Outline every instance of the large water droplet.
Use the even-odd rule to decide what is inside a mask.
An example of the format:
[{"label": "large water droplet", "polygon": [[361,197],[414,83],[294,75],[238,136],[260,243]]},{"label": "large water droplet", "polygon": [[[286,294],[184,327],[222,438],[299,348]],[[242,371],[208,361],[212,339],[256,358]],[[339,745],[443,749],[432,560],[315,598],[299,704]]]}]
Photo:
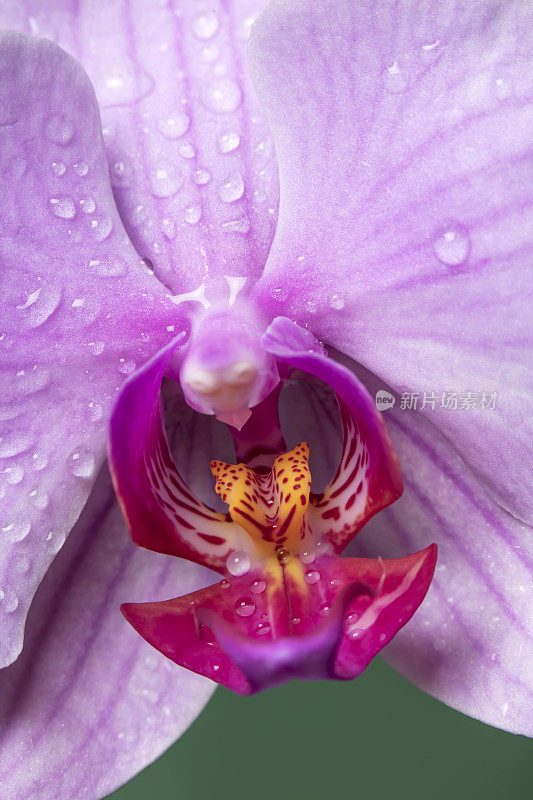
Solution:
[{"label": "large water droplet", "polygon": [[242,617],[247,617],[251,616],[254,612],[256,607],[254,601],[249,598],[240,598],[235,604],[235,610],[236,614]]},{"label": "large water droplet", "polygon": [[74,449],[68,459],[68,465],[70,473],[78,477],[85,478],[89,478],[93,475],[95,467],[95,458],[92,452],[86,447],[82,445]]},{"label": "large water droplet", "polygon": [[316,584],[320,579],[320,573],[316,570],[307,570],[304,576],[304,579],[307,584]]},{"label": "large water droplet", "polygon": [[5,538],[14,543],[21,541],[28,535],[31,529],[31,522],[27,519],[20,517],[16,519],[8,521],[6,525],[2,527],[2,533],[5,537]]},{"label": "large water droplet", "polygon": [[81,198],[79,202],[81,209],[84,213],[90,214],[94,212],[96,208],[96,204],[93,198],[89,197]]},{"label": "large water droplet", "polygon": [[185,113],[173,113],[166,117],[159,120],[157,124],[158,130],[168,139],[177,139],[186,133],[190,125],[190,117]]},{"label": "large water droplet", "polygon": [[239,147],[240,141],[240,137],[238,133],[234,132],[225,132],[219,134],[218,139],[218,143],[219,151],[224,154],[229,153],[235,150]]},{"label": "large water droplet", "polygon": [[186,159],[190,159],[194,158],[195,154],[195,149],[190,142],[183,142],[179,148],[179,152],[181,157]]},{"label": "large water droplet", "polygon": [[210,110],[216,113],[229,113],[235,111],[241,102],[241,91],[238,85],[233,79],[226,77],[216,77],[205,88],[203,94],[203,100],[206,107]]},{"label": "large water droplet", "polygon": [[89,170],[89,166],[87,162],[82,160],[78,162],[73,165],[73,170],[78,176],[83,177],[87,175]]},{"label": "large water droplet", "polygon": [[47,138],[54,143],[64,146],[68,145],[73,139],[75,131],[73,123],[65,116],[61,115],[55,115],[48,119],[45,126],[45,133]]},{"label": "large water droplet", "polygon": [[315,560],[316,554],[312,551],[304,551],[300,553],[300,558],[303,563],[307,565],[311,563]]},{"label": "large water droplet", "polygon": [[449,266],[460,266],[465,262],[469,254],[470,248],[470,240],[468,232],[464,226],[457,224],[452,224],[437,236],[433,243],[433,249],[438,259],[443,263]]},{"label": "large water droplet", "polygon": [[30,447],[31,439],[29,433],[12,431],[0,437],[0,458],[8,458],[19,454],[26,451]]},{"label": "large water droplet", "polygon": [[360,639],[364,635],[365,631],[365,630],[357,628],[353,628],[347,631],[347,637],[350,641],[354,641]]},{"label": "large water droplet", "polygon": [[250,568],[251,564],[250,558],[246,552],[242,551],[233,551],[228,556],[226,560],[226,566],[229,573],[235,576],[240,576],[246,574]]},{"label": "large water droplet", "polygon": [[62,219],[70,219],[74,218],[76,211],[75,205],[71,198],[67,197],[60,198],[51,198],[50,201],[51,208],[54,215]]},{"label": "large water droplet", "polygon": [[265,591],[266,587],[266,582],[263,580],[254,580],[250,586],[250,590],[253,594],[257,595],[261,594]]},{"label": "large water droplet", "polygon": [[240,199],[244,193],[244,183],[241,174],[237,173],[230,177],[221,184],[219,188],[219,196],[222,201],[226,203],[231,203]]},{"label": "large water droplet", "polygon": [[15,485],[21,482],[24,476],[24,469],[19,465],[12,465],[12,466],[5,468],[2,473],[4,478],[7,483],[11,485]]},{"label": "large water droplet", "polygon": [[194,20],[192,24],[192,27],[195,34],[199,39],[206,40],[212,38],[218,30],[219,24],[217,16],[213,10],[208,10],[198,15]]},{"label": "large water droplet", "polygon": [[109,217],[105,216],[98,219],[93,219],[91,222],[91,231],[95,239],[100,242],[105,240],[110,234],[113,228],[113,220]]},{"label": "large water droplet", "polygon": [[62,288],[55,286],[43,286],[30,293],[24,303],[16,307],[23,315],[27,326],[31,328],[39,327],[42,324],[50,317],[57,308],[61,300]]},{"label": "large water droplet", "polygon": [[152,190],[156,196],[162,198],[169,197],[176,193],[182,184],[183,180],[181,175],[173,164],[166,162],[158,165],[152,173],[151,180]]}]

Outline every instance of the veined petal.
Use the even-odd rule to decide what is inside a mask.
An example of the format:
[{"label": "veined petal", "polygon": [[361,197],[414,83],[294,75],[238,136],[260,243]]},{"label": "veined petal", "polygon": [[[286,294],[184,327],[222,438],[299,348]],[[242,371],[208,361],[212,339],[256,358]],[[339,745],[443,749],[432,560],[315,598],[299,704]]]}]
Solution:
[{"label": "veined petal", "polygon": [[[422,409],[486,483],[499,505],[526,520],[531,511],[530,385],[526,363],[531,351],[529,266],[533,225],[531,187],[532,4],[489,0],[465,5],[457,0],[354,3],[349,0],[274,0],[254,26],[249,51],[252,76],[275,139],[281,182],[280,214],[275,239],[254,297],[263,306],[309,324],[317,335],[379,375],[396,390],[433,394],[439,401],[443,392],[473,393],[476,404],[467,415],[445,407]],[[481,396],[497,393],[497,407],[492,412],[482,407]]]},{"label": "veined petal", "polygon": [[343,445],[338,468],[331,482],[321,494],[314,497],[310,511],[310,521],[316,534],[332,544],[339,554],[369,519],[398,498],[403,490],[402,475],[383,421],[366,389],[353,373],[326,355],[323,349],[311,333],[285,318],[277,317],[265,332],[262,340],[265,349],[284,363],[320,379],[335,392],[340,409],[343,432]]},{"label": "veined petal", "polygon": [[[169,362],[183,338],[179,336],[125,382],[117,398],[110,421],[108,445],[110,465],[116,490],[134,543],[152,550],[193,560],[220,571],[224,570],[226,559],[231,550],[239,550],[239,543],[246,535],[223,514],[209,508],[192,494],[176,467],[171,455],[164,426],[161,398],[161,383]],[[206,460],[210,460],[210,453],[205,453]]]},{"label": "veined petal", "polygon": [[[384,654],[389,663],[422,689],[455,708],[487,723],[517,733],[533,735],[533,686],[531,672],[533,660],[533,628],[531,578],[533,555],[530,529],[494,504],[482,482],[471,473],[450,443],[422,415],[396,407],[386,412],[388,427],[403,470],[406,487],[404,495],[394,506],[373,519],[349,549],[348,553],[371,557],[378,553],[390,558],[432,540],[439,545],[439,558],[432,586],[421,609]],[[366,374],[360,376],[369,388],[383,388],[381,383]]]},{"label": "veined petal", "polygon": [[3,795],[11,800],[80,800],[100,800],[161,754],[188,727],[211,695],[213,684],[181,670],[147,646],[126,624],[118,609],[122,601],[133,598],[140,601],[173,592],[179,585],[184,592],[207,582],[209,573],[198,566],[140,550],[130,542],[107,472],[102,474],[63,551],[59,554],[39,588],[29,616],[26,644],[19,660],[4,672],[0,690],[0,778]]},{"label": "veined petal", "polygon": [[176,311],[155,279],[147,273],[124,232],[110,189],[97,103],[90,82],[78,63],[52,43],[10,33],[0,35],[0,189],[2,197],[0,220],[0,379],[1,383],[0,432],[0,591],[0,666],[10,663],[20,653],[25,616],[35,589],[80,512],[104,457],[104,427],[116,390],[125,377],[168,339],[167,324],[176,322]]},{"label": "veined petal", "polygon": [[75,4],[67,0],[31,0],[22,7],[17,2],[2,4],[0,25],[54,39],[83,63],[95,87],[102,113],[111,178],[119,209],[127,231],[141,256],[151,259],[156,275],[178,295],[195,289],[205,280],[207,263],[210,276],[258,276],[264,264],[274,231],[278,201],[277,167],[270,136],[249,78],[245,48],[253,18],[266,6],[266,0],[213,0],[203,6],[196,0],[171,0],[165,4],[147,0],[84,0]]}]

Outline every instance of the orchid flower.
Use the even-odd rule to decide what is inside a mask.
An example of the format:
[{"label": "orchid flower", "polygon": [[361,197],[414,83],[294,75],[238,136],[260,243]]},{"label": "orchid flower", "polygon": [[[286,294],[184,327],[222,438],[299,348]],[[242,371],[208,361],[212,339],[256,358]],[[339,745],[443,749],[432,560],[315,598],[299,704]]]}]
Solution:
[{"label": "orchid flower", "polygon": [[[530,734],[533,707],[528,413],[526,268],[531,246],[531,6],[518,0],[397,0],[273,0],[71,2],[67,0],[5,0],[0,7],[0,64],[1,464],[2,543],[0,553],[1,785],[9,798],[101,798],[160,754],[199,714],[217,682],[245,694],[294,678],[352,678],[386,645],[385,659],[419,687],[464,713],[516,733]],[[396,405],[379,415],[377,399]]]}]

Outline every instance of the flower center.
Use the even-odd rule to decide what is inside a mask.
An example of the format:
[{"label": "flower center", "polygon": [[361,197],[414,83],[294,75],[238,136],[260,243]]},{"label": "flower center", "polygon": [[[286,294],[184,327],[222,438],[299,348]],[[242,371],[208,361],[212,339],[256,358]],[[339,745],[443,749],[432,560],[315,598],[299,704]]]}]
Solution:
[{"label": "flower center", "polygon": [[287,453],[276,457],[271,471],[267,474],[260,474],[244,464],[232,465],[219,461],[211,461],[211,469],[216,481],[215,488],[217,493],[228,505],[231,519],[247,532],[255,546],[256,552],[265,557],[276,555],[281,564],[286,564],[291,555],[299,552],[310,531],[306,518],[311,482],[311,476],[308,464],[309,446],[305,441]]}]

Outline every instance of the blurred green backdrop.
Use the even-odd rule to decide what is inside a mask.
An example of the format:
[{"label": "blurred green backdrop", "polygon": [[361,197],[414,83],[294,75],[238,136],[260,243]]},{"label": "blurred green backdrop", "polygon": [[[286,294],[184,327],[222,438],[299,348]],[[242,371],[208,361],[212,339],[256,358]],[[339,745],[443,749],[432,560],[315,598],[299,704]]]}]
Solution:
[{"label": "blurred green backdrop", "polygon": [[295,683],[246,699],[219,688],[199,718],[174,746],[130,783],[110,796],[114,800],[146,800],[153,797],[168,800],[296,800],[332,799],[383,800],[405,798],[411,800],[520,800],[533,798],[533,745],[531,740],[497,730],[457,713],[419,691],[378,658],[360,678],[353,682]]}]

